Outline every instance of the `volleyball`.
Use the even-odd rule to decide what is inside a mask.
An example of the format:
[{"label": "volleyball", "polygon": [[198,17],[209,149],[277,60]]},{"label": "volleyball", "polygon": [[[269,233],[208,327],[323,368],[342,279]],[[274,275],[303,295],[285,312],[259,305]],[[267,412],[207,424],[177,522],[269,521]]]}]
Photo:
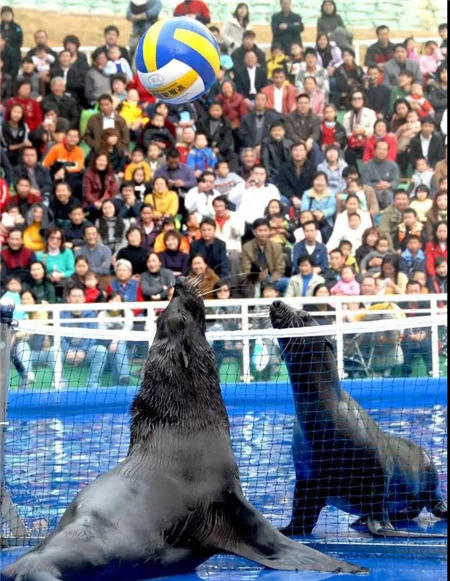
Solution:
[{"label": "volleyball", "polygon": [[140,80],[146,89],[158,99],[173,104],[181,104],[197,99],[213,85],[220,67],[220,58],[217,43],[210,31],[201,23],[191,18],[185,17],[175,17],[164,21],[159,21],[152,25],[141,37],[136,50],[135,59],[136,70]]}]

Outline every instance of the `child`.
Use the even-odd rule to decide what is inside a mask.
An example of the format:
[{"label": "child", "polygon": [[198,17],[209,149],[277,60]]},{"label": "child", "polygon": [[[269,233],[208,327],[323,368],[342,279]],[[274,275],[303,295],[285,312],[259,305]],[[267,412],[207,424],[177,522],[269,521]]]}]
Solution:
[{"label": "child", "polygon": [[336,295],[355,296],[360,294],[360,285],[357,281],[355,272],[352,266],[343,266],[341,273],[341,279],[332,287],[330,291],[332,295]]},{"label": "child", "polygon": [[429,291],[427,287],[427,276],[425,271],[423,270],[415,270],[412,274],[412,280],[419,283],[421,286],[421,294],[429,294]]},{"label": "child", "polygon": [[[165,235],[168,231],[175,230],[175,221],[173,217],[167,217],[163,219],[162,224],[161,232],[156,236],[153,249],[155,253],[163,252],[167,250],[164,239],[165,239]],[[190,248],[190,242],[187,237],[181,235],[179,250],[182,252],[189,254]],[[198,227],[198,238],[194,238],[196,239],[200,238],[200,231]],[[187,225],[189,221],[189,217],[187,223]]]},{"label": "child", "polygon": [[422,242],[420,237],[412,234],[408,239],[406,245],[406,249],[401,253],[399,270],[405,273],[409,279],[415,270],[425,270],[425,255],[422,249]]},{"label": "child", "polygon": [[327,248],[331,250],[337,247],[343,240],[350,242],[352,248],[356,250],[362,245],[362,237],[366,228],[362,224],[361,216],[356,212],[349,214],[347,220],[347,225],[344,230],[339,224],[337,229],[333,229],[332,235],[327,243]]},{"label": "child", "polygon": [[417,62],[419,61],[419,56],[417,52],[415,39],[413,37],[409,37],[404,40],[405,47],[407,51],[407,57],[409,60],[413,60]]},{"label": "child", "polygon": [[157,169],[158,169],[165,164],[165,158],[162,154],[161,147],[157,143],[153,142],[148,145],[147,151],[147,155],[146,160],[150,168],[153,176]]},{"label": "child", "polygon": [[207,136],[202,133],[197,133],[194,142],[194,146],[188,155],[186,163],[194,172],[197,178],[202,174],[202,172],[208,169],[213,170],[215,167],[217,162],[217,158],[212,149],[208,147],[208,143]]},{"label": "child", "polygon": [[271,231],[270,239],[271,241],[281,245],[286,248],[291,248],[294,241],[295,243],[295,238],[289,230],[289,223],[281,213],[275,214],[270,216],[269,224]]},{"label": "child", "polygon": [[353,250],[352,243],[348,240],[344,239],[339,242],[338,249],[341,251],[344,258],[344,265],[353,267],[356,272],[358,272],[359,268],[355,257],[352,251]]},{"label": "child", "polygon": [[[1,298],[2,304],[7,304],[8,301],[14,303],[15,308],[21,304],[21,299],[22,283],[19,277],[14,275],[10,275],[7,279],[6,284],[6,290],[3,294]],[[15,310],[14,315],[14,319],[21,320],[25,318],[25,313]]]},{"label": "child", "polygon": [[175,147],[176,143],[175,139],[171,132],[165,125],[165,116],[161,113],[155,112],[151,118],[149,123],[147,123],[141,137],[142,143],[145,149],[149,146],[151,142],[156,142],[160,147],[163,150],[167,149],[171,147]]},{"label": "child", "polygon": [[389,253],[390,249],[389,245],[389,241],[385,236],[380,236],[375,246],[375,250],[366,255],[361,262],[360,266],[362,274],[378,275],[381,271],[381,266],[383,258]]},{"label": "child", "polygon": [[432,186],[432,180],[434,175],[434,171],[429,165],[428,161],[424,158],[418,158],[416,161],[415,168],[411,180],[411,184],[409,188],[410,197],[414,197],[416,192],[416,188],[421,184],[426,185],[430,190]]},{"label": "child", "polygon": [[413,201],[410,205],[416,212],[419,220],[425,225],[427,222],[427,213],[433,206],[433,200],[429,198],[430,190],[428,186],[424,184],[416,186],[415,197]]},{"label": "child", "polygon": [[38,44],[36,48],[35,54],[31,57],[37,71],[41,77],[46,76],[50,71],[51,66],[55,63],[55,57],[51,54],[47,52],[46,46],[42,44]]},{"label": "child", "polygon": [[444,60],[444,56],[435,41],[430,40],[425,43],[424,47],[423,54],[419,59],[419,66],[422,73],[425,81],[431,76],[435,73],[440,63]]},{"label": "child", "polygon": [[88,271],[84,277],[85,291],[85,299],[86,303],[104,302],[104,294],[99,285],[98,275],[92,271]]},{"label": "child", "polygon": [[144,150],[140,147],[136,147],[131,155],[131,163],[128,164],[125,169],[124,178],[125,181],[129,181],[133,179],[133,174],[137,168],[143,168],[145,175],[145,182],[149,182],[152,176],[152,172],[148,163],[145,159],[144,154]]},{"label": "child", "polygon": [[407,208],[403,213],[403,219],[397,227],[397,231],[394,237],[393,245],[396,250],[400,250],[402,251],[406,249],[406,245],[408,238],[412,235],[419,236],[422,240],[422,233],[424,228],[423,223],[419,221],[416,210],[412,208]]},{"label": "child", "polygon": [[267,72],[267,78],[271,81],[274,69],[281,68],[285,73],[287,77],[288,71],[287,65],[288,61],[281,44],[277,43],[273,43],[271,47],[271,55],[266,64]]},{"label": "child", "polygon": [[141,107],[139,107],[139,95],[136,89],[130,89],[127,93],[127,97],[121,104],[119,114],[125,121],[129,129],[133,132],[139,131],[142,127],[148,123],[149,119],[144,113]]},{"label": "child", "polygon": [[430,102],[423,96],[423,86],[419,83],[413,83],[411,87],[411,94],[405,98],[409,103],[412,109],[417,111],[420,118],[422,118],[430,116],[434,116],[434,109]]},{"label": "child", "polygon": [[121,56],[121,51],[119,45],[113,45],[108,50],[108,60],[104,72],[106,75],[110,75],[123,74],[128,82],[132,81],[133,75],[130,66],[128,62],[125,58]]},{"label": "child", "polygon": [[126,91],[127,82],[126,78],[123,74],[119,74],[113,76],[111,80],[112,92],[113,103],[114,109],[117,109],[120,105],[127,97],[127,89]]},{"label": "child", "polygon": [[188,214],[185,226],[183,231],[190,245],[193,241],[201,239],[199,222],[198,221],[196,212],[192,212]]}]

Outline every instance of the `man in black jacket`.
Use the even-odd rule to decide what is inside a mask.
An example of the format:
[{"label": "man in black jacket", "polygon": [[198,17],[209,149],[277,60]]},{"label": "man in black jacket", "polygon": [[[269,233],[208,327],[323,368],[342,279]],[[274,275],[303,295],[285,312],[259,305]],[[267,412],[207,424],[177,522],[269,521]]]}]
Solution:
[{"label": "man in black jacket", "polygon": [[79,116],[79,109],[74,98],[66,93],[66,85],[62,77],[53,77],[50,84],[51,93],[42,100],[41,106],[44,113],[49,110],[57,110],[59,118],[67,119],[71,128],[78,126]]},{"label": "man in black jacket", "polygon": [[376,112],[378,117],[388,118],[390,106],[391,89],[384,85],[378,83],[378,77],[379,73],[377,65],[372,65],[368,67],[367,74],[364,78],[364,89],[365,87],[367,101],[366,106]]},{"label": "man in black jacket", "polygon": [[32,147],[27,147],[22,150],[22,161],[15,169],[15,175],[16,181],[20,178],[28,178],[31,185],[31,191],[34,193],[38,193],[43,199],[48,201],[53,191],[53,184],[49,170],[43,166],[38,161],[38,155],[36,149]]},{"label": "man in black jacket", "polygon": [[277,175],[282,164],[283,164],[291,159],[291,147],[293,144],[292,140],[286,138],[284,125],[281,120],[280,120],[273,123],[270,128],[270,135],[263,139],[261,147],[261,159],[262,163],[266,169],[270,180],[271,180]]},{"label": "man in black jacket", "polygon": [[307,149],[304,142],[296,142],[291,147],[291,153],[292,159],[282,164],[278,172],[273,181],[278,188],[282,196],[289,199],[290,203],[296,210],[300,210],[301,201],[304,191],[310,188],[312,184],[312,177],[314,173],[314,166],[307,156]]},{"label": "man in black jacket", "polygon": [[244,60],[244,65],[236,71],[235,80],[236,90],[248,99],[253,101],[256,95],[261,89],[267,85],[267,76],[265,70],[258,65],[256,52],[252,51],[248,51],[245,55]]},{"label": "man in black jacket", "polygon": [[215,237],[216,229],[215,219],[204,217],[200,225],[201,239],[194,241],[191,245],[190,256],[191,258],[199,254],[203,256],[208,266],[221,278],[228,276],[228,262],[225,242]]},{"label": "man in black jacket", "polygon": [[266,60],[265,53],[256,45],[255,40],[256,36],[254,31],[250,30],[246,30],[243,34],[242,45],[233,52],[231,56],[234,66],[235,71],[236,71],[244,66],[244,57],[248,51],[252,51],[256,54],[257,58],[258,65],[264,70],[266,69]]},{"label": "man in black jacket", "polygon": [[417,159],[424,158],[428,161],[429,165],[434,168],[437,162],[444,159],[445,155],[443,139],[435,132],[435,122],[433,118],[429,117],[424,117],[421,121],[421,132],[410,141],[408,152],[411,163],[414,169]]},{"label": "man in black jacket", "polygon": [[62,50],[58,56],[58,60],[51,69],[51,78],[59,77],[63,78],[66,84],[66,91],[76,100],[79,105],[87,105],[84,94],[85,83],[85,79],[88,67],[81,63],[79,64],[71,62],[71,53],[67,50]]},{"label": "man in black jacket", "polygon": [[286,55],[290,55],[291,44],[295,42],[302,42],[301,38],[301,34],[304,30],[304,26],[300,15],[291,11],[291,0],[280,0],[281,11],[272,15],[271,24],[273,38],[272,39],[272,43],[279,43],[283,48]]},{"label": "man in black jacket", "polygon": [[267,96],[262,93],[257,93],[255,100],[255,106],[253,111],[242,118],[239,130],[239,136],[242,142],[243,147],[257,147],[257,155],[259,158],[261,142],[268,137],[270,128],[275,122],[279,122],[281,118],[280,114],[271,109],[267,109]]},{"label": "man in black jacket", "polygon": [[381,25],[376,28],[377,42],[369,46],[365,56],[364,65],[367,66],[376,65],[379,71],[383,71],[386,62],[393,58],[395,45],[389,40],[389,27],[385,25]]},{"label": "man in black jacket", "polygon": [[305,142],[308,152],[311,152],[311,159],[316,167],[323,159],[323,155],[318,144],[320,139],[321,125],[321,119],[312,113],[310,99],[309,95],[305,93],[300,93],[296,99],[296,110],[287,116],[285,122],[287,137],[295,143],[301,141]]},{"label": "man in black jacket", "polygon": [[217,103],[212,103],[209,107],[207,115],[200,118],[196,124],[197,129],[197,133],[202,133],[206,135],[208,140],[208,145],[212,148],[219,159],[226,160],[233,167],[237,167],[237,160],[234,151],[234,144],[231,125],[228,119],[223,116],[223,109],[221,104]]}]

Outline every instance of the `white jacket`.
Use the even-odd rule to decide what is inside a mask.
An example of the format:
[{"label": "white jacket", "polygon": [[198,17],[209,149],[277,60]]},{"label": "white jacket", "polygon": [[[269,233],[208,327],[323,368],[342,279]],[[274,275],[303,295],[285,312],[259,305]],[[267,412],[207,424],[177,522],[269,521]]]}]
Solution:
[{"label": "white jacket", "polygon": [[230,52],[238,48],[242,45],[242,41],[244,30],[241,26],[238,20],[232,15],[223,25],[220,34],[222,39],[224,43],[227,47]]},{"label": "white jacket", "polygon": [[221,194],[214,189],[209,194],[202,192],[198,193],[198,187],[193,187],[186,194],[184,202],[186,210],[190,213],[194,211],[199,222],[204,218],[208,217],[210,218],[214,218],[215,212],[211,202]]},{"label": "white jacket", "polygon": [[269,184],[262,187],[246,187],[245,182],[234,187],[230,192],[228,198],[230,202],[236,204],[236,212],[243,221],[250,225],[258,218],[263,218],[265,210],[269,202],[273,199],[280,200],[280,193],[277,187],[272,184]]},{"label": "white jacket", "polygon": [[227,252],[236,251],[241,251],[241,237],[243,236],[245,229],[245,225],[241,217],[235,212],[230,212],[230,219],[223,224],[222,229],[220,228],[218,223],[216,222],[217,227],[216,232],[216,237],[226,243]]},{"label": "white jacket", "polygon": [[[365,107],[363,107],[361,118],[360,126],[364,127],[365,131],[366,137],[370,137],[374,131],[374,124],[377,119],[375,111]],[[348,111],[343,118],[343,125],[345,129],[346,133],[348,137],[352,134],[351,121],[352,115],[352,111]]]}]

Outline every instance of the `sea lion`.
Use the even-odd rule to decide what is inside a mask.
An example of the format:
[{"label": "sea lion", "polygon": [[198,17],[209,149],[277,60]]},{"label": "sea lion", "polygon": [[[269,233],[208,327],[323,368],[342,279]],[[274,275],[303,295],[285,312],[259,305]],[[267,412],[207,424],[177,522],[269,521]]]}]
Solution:
[{"label": "sea lion", "polygon": [[[383,432],[375,422],[355,400],[341,387],[333,347],[327,337],[279,338],[280,348],[291,380],[297,421],[294,428],[293,449],[296,477],[291,523],[282,531],[287,534],[300,535],[311,533],[324,506],[329,504],[361,517],[356,523],[364,523],[374,536],[440,537],[445,535],[426,534],[395,530],[392,521],[416,518],[424,506],[439,518],[447,518],[447,505],[440,493],[437,471],[429,454],[421,447],[403,438]],[[274,328],[280,329],[318,325],[306,311],[298,311],[280,301],[274,301],[270,309],[270,317]]]},{"label": "sea lion", "polygon": [[190,571],[215,553],[233,553],[274,569],[360,573],[365,569],[335,559],[285,537],[264,518],[243,496],[236,462],[231,448],[228,417],[222,397],[213,352],[205,339],[205,312],[203,300],[185,279],[178,279],[171,302],[158,318],[156,334],[147,359],[142,385],[132,404],[131,433],[128,454],[120,464],[82,490],[70,504],[53,534],[4,571],[2,579],[20,581],[102,580],[129,581]]}]

